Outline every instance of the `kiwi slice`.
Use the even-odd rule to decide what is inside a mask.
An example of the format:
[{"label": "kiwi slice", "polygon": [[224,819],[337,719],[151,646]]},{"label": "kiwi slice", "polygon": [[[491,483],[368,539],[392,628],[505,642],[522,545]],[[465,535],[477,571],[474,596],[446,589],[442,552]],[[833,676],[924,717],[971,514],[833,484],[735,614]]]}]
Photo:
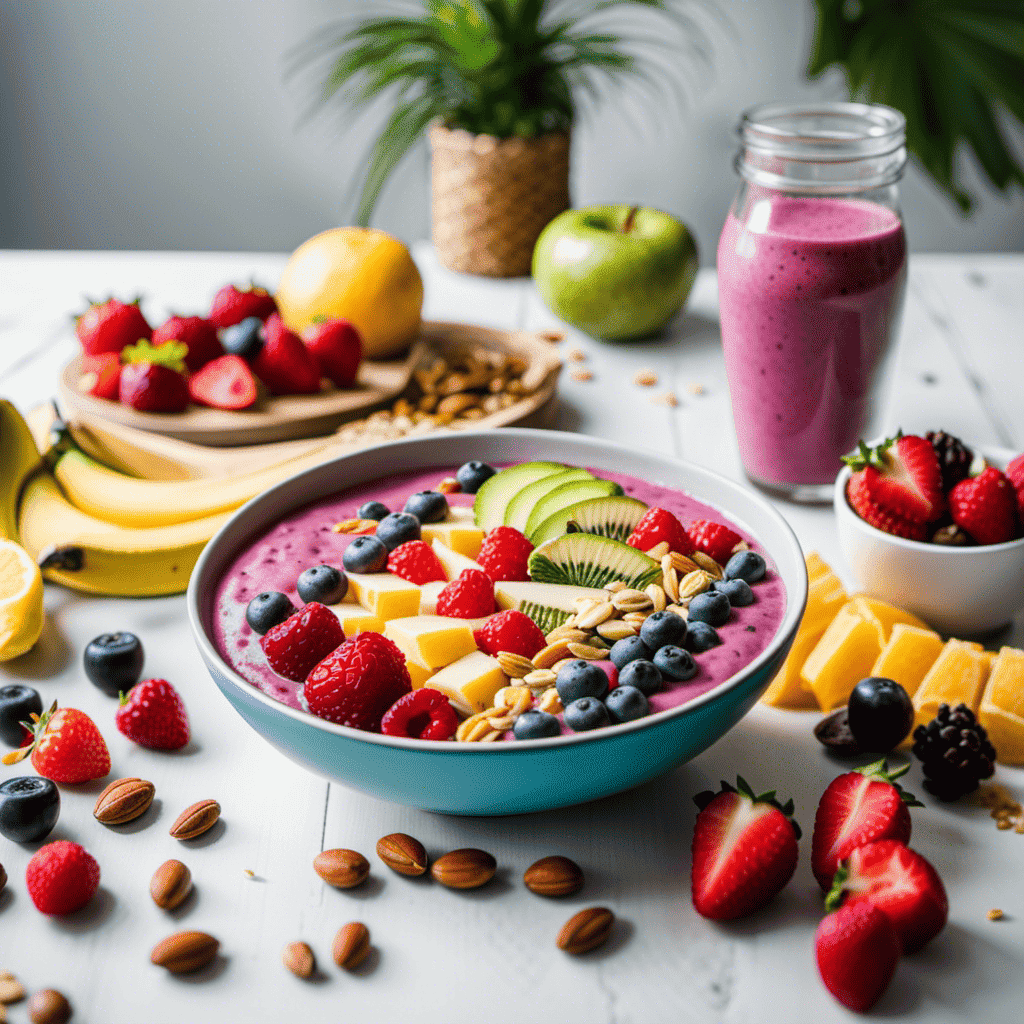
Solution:
[{"label": "kiwi slice", "polygon": [[564,471],[568,468],[562,464],[551,462],[527,462],[500,471],[486,481],[477,492],[474,504],[474,513],[477,526],[487,531],[503,524],[505,512],[509,503],[524,487],[544,477]]},{"label": "kiwi slice", "polygon": [[563,624],[576,611],[575,602],[581,598],[603,601],[609,597],[608,592],[598,589],[523,581],[500,581],[495,586],[495,596],[498,607],[503,610],[512,608],[528,615],[545,634]]},{"label": "kiwi slice", "polygon": [[565,483],[553,489],[536,503],[527,521],[523,532],[529,537],[545,520],[565,507],[590,498],[605,497],[616,495],[622,495],[623,491],[619,484],[606,480],[590,480]]},{"label": "kiwi slice", "polygon": [[645,503],[635,498],[624,496],[612,496],[604,498],[591,498],[566,507],[548,518],[536,529],[530,538],[535,546],[570,532],[580,532],[600,535],[624,542],[649,508]]},{"label": "kiwi slice", "polygon": [[523,531],[532,511],[537,503],[552,490],[566,483],[577,481],[594,480],[593,475],[585,469],[567,469],[562,472],[543,477],[520,490],[509,502],[504,515],[504,524]]},{"label": "kiwi slice", "polygon": [[599,588],[614,580],[622,580],[629,588],[642,589],[662,576],[660,565],[645,554],[619,541],[589,533],[571,533],[546,542],[535,549],[530,557],[528,566],[531,579],[538,582]]}]

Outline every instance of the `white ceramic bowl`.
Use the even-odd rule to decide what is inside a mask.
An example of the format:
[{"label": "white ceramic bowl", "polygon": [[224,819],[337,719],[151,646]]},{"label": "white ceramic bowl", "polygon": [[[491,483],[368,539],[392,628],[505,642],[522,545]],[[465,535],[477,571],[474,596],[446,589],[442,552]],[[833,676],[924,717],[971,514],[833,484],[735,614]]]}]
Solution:
[{"label": "white ceramic bowl", "polygon": [[[908,540],[884,533],[866,523],[850,508],[845,490],[852,471],[847,466],[837,477],[834,493],[834,506],[841,549],[856,581],[864,592],[911,611],[939,631],[953,636],[971,636],[989,633],[1007,625],[1024,605],[1024,538],[996,545],[959,548]],[[1003,470],[1016,453],[1004,449],[986,448],[981,452],[990,463]]]}]

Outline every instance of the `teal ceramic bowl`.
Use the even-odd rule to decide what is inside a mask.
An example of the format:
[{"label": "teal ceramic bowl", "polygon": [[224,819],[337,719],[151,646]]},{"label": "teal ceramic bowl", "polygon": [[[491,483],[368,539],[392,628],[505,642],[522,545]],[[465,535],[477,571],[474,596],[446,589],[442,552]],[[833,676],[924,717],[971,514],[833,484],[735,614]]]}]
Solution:
[{"label": "teal ceramic bowl", "polygon": [[[344,456],[284,481],[241,507],[209,543],[193,571],[187,597],[190,622],[199,650],[213,680],[238,713],[274,747],[315,774],[382,799],[437,812],[468,815],[502,815],[537,811],[580,803],[637,786],[698,755],[728,731],[753,706],[785,658],[805,609],[807,581],[803,556],[795,535],[782,517],[762,497],[714,473],[680,461],[630,449],[585,436],[546,431],[508,428],[497,431],[436,436],[399,442]],[[620,472],[680,489],[715,507],[755,537],[770,554],[787,590],[787,610],[775,636],[761,655],[719,686],[684,705],[629,723],[587,733],[530,741],[478,744],[412,740],[368,733],[334,724],[276,702],[243,679],[220,657],[211,635],[215,585],[237,552],[282,516],[326,494],[388,475],[434,466],[457,465],[472,459],[501,463],[543,459]]]}]

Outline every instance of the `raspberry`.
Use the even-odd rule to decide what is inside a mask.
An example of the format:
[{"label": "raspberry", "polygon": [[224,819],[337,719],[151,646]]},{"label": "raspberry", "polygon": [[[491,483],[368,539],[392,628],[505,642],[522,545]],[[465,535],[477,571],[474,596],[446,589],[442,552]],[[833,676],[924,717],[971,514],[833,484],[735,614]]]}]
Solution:
[{"label": "raspberry", "polygon": [[393,550],[387,560],[387,571],[419,586],[434,581],[441,581],[446,579],[441,563],[430,546],[422,540],[406,541]]},{"label": "raspberry", "polygon": [[508,526],[498,526],[489,531],[484,540],[476,560],[493,581],[525,581],[529,580],[528,561],[534,547],[520,531]]},{"label": "raspberry", "polygon": [[100,869],[96,860],[79,844],[66,840],[60,840],[43,846],[33,855],[26,868],[26,886],[33,902],[40,912],[50,915],[66,915],[78,909],[90,901],[97,891],[100,878]]},{"label": "raspberry", "polygon": [[388,735],[429,740],[447,740],[453,736],[460,720],[446,697],[440,691],[425,687],[401,696],[384,715],[381,721],[381,732]]},{"label": "raspberry", "polygon": [[645,552],[662,542],[668,542],[670,550],[687,556],[694,551],[694,544],[686,530],[676,516],[664,509],[652,506],[644,515],[632,533],[627,539],[627,544]]},{"label": "raspberry", "polygon": [[912,522],[882,509],[869,495],[865,481],[866,470],[860,470],[852,475],[847,486],[847,498],[850,505],[860,518],[875,528],[892,535],[923,542],[928,534],[926,524]]},{"label": "raspberry", "polygon": [[303,682],[311,670],[331,652],[346,640],[339,619],[323,604],[312,602],[283,622],[269,630],[260,640],[260,645],[271,668],[280,675],[297,682]]},{"label": "raspberry", "polygon": [[487,654],[494,655],[501,651],[511,652],[530,659],[546,645],[545,636],[536,623],[525,614],[516,610],[505,610],[492,616],[478,629],[474,631],[474,638],[479,648]]},{"label": "raspberry", "polygon": [[437,615],[467,619],[479,618],[492,614],[495,610],[493,581],[486,573],[473,569],[464,569],[458,578],[443,588],[438,596],[436,607]]},{"label": "raspberry", "polygon": [[703,520],[696,520],[690,526],[688,532],[695,549],[703,552],[723,566],[728,560],[737,544],[741,542],[742,537],[731,529],[719,523]]},{"label": "raspberry", "polygon": [[366,731],[376,732],[380,730],[382,716],[401,697],[411,691],[411,681],[403,654],[394,643],[377,633],[367,632],[358,635],[331,652],[309,672],[303,691],[310,713],[330,721]]}]

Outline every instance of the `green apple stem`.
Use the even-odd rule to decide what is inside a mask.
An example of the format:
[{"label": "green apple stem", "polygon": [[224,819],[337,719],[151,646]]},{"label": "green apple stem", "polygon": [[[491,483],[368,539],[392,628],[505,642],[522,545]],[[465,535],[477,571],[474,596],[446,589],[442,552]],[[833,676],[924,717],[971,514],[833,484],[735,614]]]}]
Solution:
[{"label": "green apple stem", "polygon": [[631,206],[628,210],[621,229],[622,233],[628,233],[632,230],[639,207],[637,206]]}]

